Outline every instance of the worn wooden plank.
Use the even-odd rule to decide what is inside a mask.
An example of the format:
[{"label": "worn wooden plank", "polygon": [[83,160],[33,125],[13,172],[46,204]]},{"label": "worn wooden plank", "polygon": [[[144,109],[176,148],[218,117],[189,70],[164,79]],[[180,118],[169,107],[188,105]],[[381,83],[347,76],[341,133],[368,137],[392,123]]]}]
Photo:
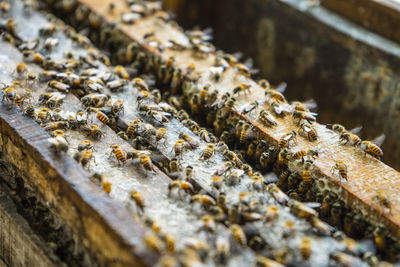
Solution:
[{"label": "worn wooden plank", "polygon": [[28,265],[43,266],[55,266],[61,263],[53,253],[46,248],[46,244],[36,236],[25,219],[18,213],[15,205],[6,192],[0,187],[0,245],[0,255],[3,255],[0,259],[0,266],[24,266]]},{"label": "worn wooden plank", "polygon": [[400,34],[395,30],[400,24],[400,3],[390,0],[361,0],[354,1],[356,0],[321,0],[321,5],[345,17],[350,20],[355,22],[379,34],[397,42],[400,42]]},{"label": "worn wooden plank", "polygon": [[[385,225],[393,237],[400,237],[400,211],[397,207],[397,197],[396,189],[400,187],[397,171],[370,157],[364,157],[359,150],[349,147],[339,145],[337,135],[329,131],[322,124],[312,123],[319,134],[319,141],[313,145],[304,138],[300,138],[297,146],[291,147],[292,151],[317,147],[320,151],[320,157],[314,161],[314,167],[313,171],[315,178],[321,181],[322,189],[336,192],[349,206],[363,214],[372,223]],[[132,26],[120,23],[115,26],[132,40],[136,41],[153,54],[158,54],[166,61],[169,57],[174,57],[174,67],[184,71],[190,62],[195,63],[195,71],[191,74],[191,78],[197,76],[196,87],[191,91],[183,92],[188,96],[198,92],[206,83],[211,85],[210,91],[218,88],[220,95],[226,92],[231,93],[238,81],[252,84],[251,94],[238,97],[234,112],[238,115],[243,106],[254,100],[264,98],[264,91],[253,81],[241,75],[230,66],[218,84],[210,80],[209,69],[214,63],[215,55],[211,54],[203,59],[194,58],[191,50],[187,49],[178,52],[167,48],[159,53],[149,46],[149,41],[143,38],[147,32],[154,31],[151,41],[155,40],[167,47],[166,43],[173,36],[186,46],[189,40],[180,30],[172,25],[150,16],[137,20]],[[278,126],[271,128],[262,127],[254,114],[246,118],[255,126],[254,132],[265,140],[269,140],[272,144],[277,144],[284,133],[298,129],[292,118],[278,119]],[[78,1],[87,7],[93,12],[102,18],[106,24],[119,22],[123,11],[128,9],[125,3],[119,2],[111,14],[108,9],[109,1],[100,2],[87,0]],[[376,189],[388,187],[393,188],[388,194],[393,205],[392,214],[387,213],[374,200]],[[342,160],[346,162],[349,170],[349,182],[342,182],[330,171],[336,160]],[[292,171],[296,172],[301,170],[300,164],[290,165]],[[264,109],[270,109],[269,105],[265,105]]]}]

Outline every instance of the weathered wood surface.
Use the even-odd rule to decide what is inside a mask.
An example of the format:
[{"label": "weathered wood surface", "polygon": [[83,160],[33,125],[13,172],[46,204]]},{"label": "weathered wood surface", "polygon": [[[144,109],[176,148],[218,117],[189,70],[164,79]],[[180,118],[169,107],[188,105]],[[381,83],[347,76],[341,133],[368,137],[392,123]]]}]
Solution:
[{"label": "weathered wood surface", "polygon": [[350,20],[355,22],[379,34],[399,43],[400,41],[400,35],[396,29],[400,26],[400,3],[392,0],[344,0],[322,0],[321,5],[345,17]]},{"label": "weathered wood surface", "polygon": [[[314,163],[313,175],[320,181],[326,181],[321,183],[324,190],[327,188],[339,194],[341,198],[352,208],[362,213],[372,223],[385,225],[393,237],[400,238],[400,209],[397,196],[400,186],[399,173],[381,162],[370,157],[366,157],[358,150],[351,147],[339,145],[337,135],[329,131],[323,125],[313,124],[319,134],[319,141],[312,144],[304,138],[299,138],[298,145],[290,149],[297,150],[315,147],[320,150],[320,156]],[[238,97],[235,109],[236,113],[247,103],[264,97],[264,92],[255,82],[240,75],[232,68],[228,69],[218,84],[209,80],[209,68],[214,64],[215,56],[211,54],[204,59],[195,59],[189,49],[179,53],[167,48],[159,55],[165,60],[172,56],[176,59],[173,67],[185,69],[191,61],[197,66],[193,74],[201,77],[196,83],[200,88],[207,84],[211,84],[211,91],[215,88],[219,90],[220,95],[226,92],[231,92],[235,85],[235,81],[243,81],[252,84],[251,94],[242,97]],[[156,40],[163,45],[173,36],[184,44],[188,43],[187,38],[180,30],[153,17],[147,17],[137,20],[132,26],[119,23],[116,27],[132,40],[136,41],[152,53],[157,53],[142,37],[151,29],[154,33],[152,40]],[[124,2],[116,2],[116,7],[111,14],[108,8],[111,1],[102,1],[80,0],[79,3],[86,6],[93,12],[102,18],[107,23],[120,22],[122,12],[128,8]],[[255,116],[246,118],[255,125],[258,135],[276,145],[283,134],[297,128],[291,118],[278,119],[278,126],[273,128],[264,128],[257,122]],[[376,189],[385,189],[390,188],[389,197],[393,206],[391,215],[384,211],[374,200]],[[347,163],[349,172],[349,182],[340,182],[337,176],[332,175],[331,169],[334,164],[335,160],[342,160]],[[293,166],[292,171],[299,171],[298,166]]]},{"label": "weathered wood surface", "polygon": [[[50,150],[49,135],[37,123],[22,115],[21,111],[17,107],[4,103],[0,105],[1,143],[3,159],[11,164],[16,166],[27,185],[37,191],[37,196],[44,203],[72,229],[78,240],[82,241],[85,247],[89,249],[95,259],[103,265],[111,264],[122,265],[128,264],[135,265],[143,264],[142,259],[152,262],[157,259],[148,251],[139,248],[142,242],[141,238],[144,233],[144,227],[135,222],[131,214],[121,205],[114,202],[99,188],[91,182],[88,176],[75,160],[68,156],[58,157]],[[1,43],[3,52],[2,61],[2,68],[0,74],[4,82],[9,81],[11,72],[13,73],[16,62],[22,62],[21,54],[9,44]],[[36,66],[31,66],[31,70],[39,70]]]},{"label": "weathered wood surface", "polygon": [[0,187],[0,256],[0,266],[50,266],[56,266],[56,263],[60,264],[52,253],[46,249],[46,244],[37,237],[25,219],[18,213],[16,206],[4,190]]}]

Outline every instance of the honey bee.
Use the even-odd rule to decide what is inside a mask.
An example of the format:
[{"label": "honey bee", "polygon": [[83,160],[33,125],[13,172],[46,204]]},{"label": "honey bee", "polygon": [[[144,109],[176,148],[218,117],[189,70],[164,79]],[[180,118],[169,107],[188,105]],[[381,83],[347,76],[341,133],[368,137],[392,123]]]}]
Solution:
[{"label": "honey bee", "polygon": [[161,112],[156,111],[152,110],[150,110],[146,112],[146,117],[149,118],[154,119],[156,122],[161,123],[161,124],[169,121],[165,115]]},{"label": "honey bee", "polygon": [[256,100],[257,101],[252,102],[243,108],[241,113],[243,114],[247,114],[257,109],[260,103],[260,102]]},{"label": "honey bee", "polygon": [[266,222],[270,222],[276,219],[278,215],[277,210],[278,212],[278,206],[274,205],[270,205],[264,213],[264,218]]},{"label": "honey bee", "polygon": [[254,190],[259,191],[263,191],[264,189],[264,180],[263,176],[254,175],[249,178],[252,180],[252,185],[254,189]]},{"label": "honey bee", "polygon": [[87,107],[89,106],[98,108],[104,106],[110,98],[110,96],[104,94],[92,93],[94,94],[89,94],[81,98],[81,102]]},{"label": "honey bee", "polygon": [[207,160],[209,160],[211,157],[215,152],[214,147],[216,146],[213,144],[208,144],[204,150],[203,150],[201,154],[200,159]]},{"label": "honey bee", "polygon": [[278,188],[276,184],[272,183],[268,185],[267,188],[269,192],[280,204],[284,204],[288,202],[290,199],[287,195]]},{"label": "honey bee", "polygon": [[240,84],[236,86],[233,90],[233,95],[237,94],[241,92],[244,92],[242,93],[247,94],[247,91],[249,91],[251,87],[251,84],[241,83]]},{"label": "honey bee", "polygon": [[266,126],[276,126],[277,124],[276,120],[275,119],[272,114],[265,110],[261,110],[259,116],[260,121]]},{"label": "honey bee", "polygon": [[233,163],[230,161],[226,162],[225,162],[221,167],[216,170],[214,174],[218,176],[220,176],[226,173],[232,169],[233,167]]},{"label": "honey bee", "polygon": [[304,163],[304,157],[308,156],[312,159],[314,160],[315,158],[319,156],[318,151],[311,149],[307,149],[309,150],[300,150],[294,153],[292,157],[292,158],[296,160],[301,158],[303,163]]},{"label": "honey bee", "polygon": [[[285,103],[287,102],[283,94],[287,86],[287,84],[286,83],[282,83],[278,85],[276,89],[268,88],[264,88],[265,92],[265,95],[269,96],[269,102],[271,103],[275,101],[279,103]],[[267,85],[266,83],[265,85]]]},{"label": "honey bee", "polygon": [[38,118],[41,122],[45,122],[46,121],[51,117],[50,110],[47,108],[42,108],[38,113]]},{"label": "honey bee", "polygon": [[255,266],[258,267],[282,267],[285,266],[278,262],[263,256],[257,256],[257,258]]},{"label": "honey bee", "polygon": [[21,107],[23,105],[24,99],[23,97],[17,94],[14,100],[14,103],[17,105],[15,106]]},{"label": "honey bee", "polygon": [[70,88],[70,86],[69,85],[55,80],[52,80],[48,82],[48,86],[51,88],[55,89],[61,92],[68,92]]},{"label": "honey bee", "polygon": [[311,220],[312,225],[317,229],[318,233],[326,236],[332,235],[331,234],[335,229],[335,228],[324,222],[318,218],[316,217],[312,217]]},{"label": "honey bee", "polygon": [[250,127],[251,129],[251,124],[247,123],[244,123],[241,130],[239,139],[241,144],[243,144],[247,142],[249,135]]},{"label": "honey bee", "polygon": [[167,130],[164,128],[160,128],[158,129],[157,129],[155,137],[156,137],[156,143],[158,144],[159,141],[163,139],[165,139],[164,141],[164,145],[165,147],[166,136]]},{"label": "honey bee", "polygon": [[318,136],[316,131],[307,120],[302,120],[300,124],[301,130],[301,131],[307,135],[309,141],[316,141]]},{"label": "honey bee", "polygon": [[56,130],[52,132],[52,136],[55,137],[60,136],[65,137],[65,134],[63,130],[59,129],[57,130]]},{"label": "honey bee", "polygon": [[129,79],[129,75],[127,71],[123,66],[119,65],[115,67],[115,71],[118,76],[122,79]]},{"label": "honey bee", "polygon": [[330,129],[335,132],[339,134],[341,134],[347,131],[345,127],[343,125],[339,124],[329,124],[325,126],[329,129]]},{"label": "honey bee", "polygon": [[119,80],[115,80],[107,82],[106,84],[107,88],[108,88],[113,92],[117,92],[122,90],[127,86],[129,81],[128,80],[120,79]]},{"label": "honey bee", "polygon": [[56,136],[58,137],[50,138],[48,140],[50,144],[50,148],[54,153],[59,154],[63,152],[67,152],[69,148],[68,144],[64,137],[60,136]]},{"label": "honey bee", "polygon": [[93,158],[94,161],[93,152],[90,150],[86,150],[82,152],[82,155],[80,161],[80,163],[84,168],[87,164],[89,168],[90,166],[90,162]]},{"label": "honey bee", "polygon": [[10,3],[6,1],[1,1],[0,4],[0,9],[2,13],[8,13],[10,10]]},{"label": "honey bee", "polygon": [[22,75],[26,73],[27,71],[27,65],[25,63],[21,62],[16,65],[16,69],[15,69],[18,75]]},{"label": "honey bee", "polygon": [[178,139],[173,148],[174,152],[175,152],[175,156],[180,156],[182,153],[184,148],[185,140],[181,139]]},{"label": "honey bee", "polygon": [[340,134],[339,140],[341,144],[345,145],[350,142],[350,145],[354,146],[358,146],[360,145],[362,140],[355,134],[354,134],[350,132],[345,131]]},{"label": "honey bee", "polygon": [[200,138],[204,141],[208,143],[213,142],[213,143],[217,141],[216,140],[215,136],[211,134],[205,129],[201,129],[199,133]]},{"label": "honey bee", "polygon": [[391,214],[391,203],[388,196],[385,194],[384,190],[380,189],[379,188],[376,192],[375,196],[372,198],[375,200],[386,210]]},{"label": "honey bee", "polygon": [[24,114],[28,117],[34,120],[36,120],[36,115],[34,107],[30,106],[24,109]]},{"label": "honey bee", "polygon": [[90,137],[97,140],[103,137],[104,135],[104,133],[103,133],[98,125],[92,124],[94,125],[83,125],[80,129]]},{"label": "honey bee", "polygon": [[312,250],[311,247],[311,239],[308,237],[304,237],[301,239],[300,250],[303,260],[308,260],[310,258]]},{"label": "honey bee", "polygon": [[336,170],[338,171],[340,178],[342,178],[348,181],[347,174],[347,165],[342,161],[336,161],[335,165],[332,168],[333,171]]},{"label": "honey bee", "polygon": [[216,229],[216,225],[215,221],[213,217],[209,215],[205,215],[201,217],[202,226],[201,226],[200,230],[204,230],[208,232],[215,233]]},{"label": "honey bee", "polygon": [[146,233],[143,238],[147,247],[156,252],[159,253],[163,252],[165,249],[164,243],[162,241],[156,234],[152,233]]},{"label": "honey bee", "polygon": [[16,95],[17,97],[17,92],[14,88],[6,86],[3,90],[3,94],[2,101],[3,103],[5,99],[8,102],[6,103],[14,102]]},{"label": "honey bee", "polygon": [[110,146],[112,150],[111,153],[114,154],[117,159],[119,166],[120,164],[121,163],[125,163],[127,160],[127,153],[119,146],[121,145],[114,144]]},{"label": "honey bee", "polygon": [[318,213],[311,207],[318,207],[321,205],[318,203],[307,203],[308,205],[293,199],[291,199],[288,204],[292,213],[298,217],[300,218],[304,218],[309,219],[314,217],[318,217]]},{"label": "honey bee", "polygon": [[313,181],[313,179],[311,175],[311,171],[310,170],[313,163],[314,162],[310,160],[306,160],[303,167],[302,174],[301,172],[302,179],[305,184],[310,185]]},{"label": "honey bee", "polygon": [[79,152],[86,150],[93,150],[93,146],[91,142],[91,141],[86,139],[86,140],[81,141],[77,148]]},{"label": "honey bee", "polygon": [[146,154],[141,154],[140,153],[139,158],[141,164],[144,168],[146,172],[146,177],[147,175],[147,171],[154,171],[153,164],[153,163],[150,156]]},{"label": "honey bee", "polygon": [[383,152],[381,148],[379,146],[384,142],[385,136],[386,135],[382,134],[372,141],[362,141],[360,145],[360,147],[364,152],[366,156],[367,153],[376,158],[379,160],[383,156]]},{"label": "honey bee", "polygon": [[195,148],[199,146],[199,142],[194,138],[188,134],[182,133],[180,133],[179,136],[180,139],[185,141],[192,147],[190,148]]},{"label": "honey bee", "polygon": [[312,121],[316,121],[316,116],[318,115],[317,113],[301,111],[294,111],[292,114],[292,115],[294,119],[298,119],[298,123],[299,125],[302,120],[305,120],[309,122]]},{"label": "honey bee", "polygon": [[121,100],[117,100],[112,102],[111,110],[114,115],[118,116],[119,114],[120,113],[124,111],[124,109],[123,102]]},{"label": "honey bee", "polygon": [[66,96],[57,92],[52,92],[54,93],[50,93],[49,98],[46,102],[45,105],[49,108],[51,109],[61,105]]},{"label": "honey bee", "polygon": [[214,206],[216,205],[216,201],[211,197],[207,195],[197,194],[191,197],[191,203],[198,203],[202,205],[203,206]]},{"label": "honey bee", "polygon": [[239,225],[235,224],[234,224],[230,226],[230,229],[232,233],[233,238],[243,247],[245,247],[247,244],[247,238],[244,231],[243,230]]},{"label": "honey bee", "polygon": [[47,70],[49,71],[44,71],[40,72],[37,78],[38,78],[40,82],[45,82],[55,79],[58,72],[53,70]]},{"label": "honey bee", "polygon": [[145,201],[143,196],[141,192],[137,191],[131,191],[130,194],[131,199],[135,201],[137,207],[143,212],[145,207]]},{"label": "honey bee", "polygon": [[180,192],[183,191],[187,193],[191,194],[194,192],[194,188],[192,184],[191,183],[187,181],[176,180],[172,182],[171,182],[168,187],[169,191],[169,195],[170,195],[172,190],[175,189],[177,189],[179,194],[181,197]]},{"label": "honey bee", "polygon": [[292,105],[296,111],[309,112],[310,112],[310,109],[313,109],[317,107],[317,104],[314,99],[310,99],[304,102],[300,102],[296,101],[292,102]]},{"label": "honey bee", "polygon": [[227,160],[231,161],[234,165],[235,166],[240,168],[243,164],[241,160],[239,158],[234,152],[229,150],[225,150],[223,153],[223,155]]},{"label": "honey bee", "polygon": [[56,25],[53,23],[48,23],[44,25],[39,29],[39,34],[43,36],[49,36],[53,35],[56,30]]},{"label": "honey bee", "polygon": [[59,42],[59,39],[55,38],[47,38],[44,42],[43,47],[45,48],[43,49],[49,50],[53,50],[55,46],[57,46]]},{"label": "honey bee", "polygon": [[220,264],[226,264],[229,256],[230,254],[230,245],[227,239],[219,235],[218,235],[215,242],[216,252],[216,261]]},{"label": "honey bee", "polygon": [[284,134],[280,139],[279,143],[279,147],[282,148],[289,146],[289,145],[292,140],[294,144],[297,144],[296,137],[297,134],[296,131],[291,131],[291,132]]},{"label": "honey bee", "polygon": [[98,110],[97,115],[96,117],[103,123],[107,125],[110,121],[109,117],[107,115],[100,111],[99,112]]}]

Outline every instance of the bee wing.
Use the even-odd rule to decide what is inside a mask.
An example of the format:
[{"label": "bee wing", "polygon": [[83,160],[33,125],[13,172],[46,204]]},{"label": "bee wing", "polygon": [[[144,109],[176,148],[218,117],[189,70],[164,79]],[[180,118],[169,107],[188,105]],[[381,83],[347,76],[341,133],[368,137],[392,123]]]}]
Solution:
[{"label": "bee wing", "polygon": [[255,108],[255,105],[254,104],[250,104],[246,106],[242,109],[242,113],[246,114]]},{"label": "bee wing", "polygon": [[272,173],[269,173],[265,175],[264,174],[264,178],[263,180],[264,184],[266,184],[275,183],[278,179],[277,175],[275,173],[271,172]]},{"label": "bee wing", "polygon": [[231,55],[238,61],[243,57],[243,54],[240,52],[236,52]]},{"label": "bee wing", "polygon": [[150,155],[153,153],[149,150],[136,150],[139,154]]},{"label": "bee wing", "polygon": [[316,209],[314,208],[320,208],[321,206],[321,204],[317,202],[303,202],[303,204],[310,208]]},{"label": "bee wing", "polygon": [[166,118],[160,113],[156,112],[158,113],[153,113],[153,115],[152,115],[154,119],[155,119],[159,122],[164,122]]},{"label": "bee wing", "polygon": [[317,108],[317,104],[315,100],[313,99],[309,99],[305,101],[304,100],[303,105],[304,105],[309,109],[313,109]]},{"label": "bee wing", "polygon": [[361,129],[362,131],[363,126],[359,126],[357,127],[356,127],[350,130],[349,132],[354,133],[352,134],[356,134],[360,133]]},{"label": "bee wing", "polygon": [[249,57],[249,58],[246,59],[243,64],[249,69],[251,69],[253,66],[253,59]]},{"label": "bee wing", "polygon": [[287,84],[284,82],[282,82],[274,89],[280,93],[284,93],[287,87]]},{"label": "bee wing", "polygon": [[385,134],[382,134],[380,135],[373,140],[372,142],[376,144],[377,146],[381,146],[383,143],[386,137]]}]

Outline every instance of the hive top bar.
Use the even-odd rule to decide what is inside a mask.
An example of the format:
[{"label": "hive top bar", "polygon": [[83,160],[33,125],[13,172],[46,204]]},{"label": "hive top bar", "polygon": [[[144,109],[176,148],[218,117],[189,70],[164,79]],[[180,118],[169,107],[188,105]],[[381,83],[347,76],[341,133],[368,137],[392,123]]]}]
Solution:
[{"label": "hive top bar", "polygon": [[[398,204],[400,191],[400,176],[398,172],[379,161],[369,156],[365,156],[361,149],[340,145],[338,135],[332,132],[323,125],[312,123],[319,135],[318,141],[313,143],[308,142],[305,138],[299,137],[297,146],[290,148],[294,151],[311,148],[318,148],[320,156],[314,163],[313,175],[317,180],[326,178],[329,186],[340,195],[343,200],[356,210],[360,210],[369,220],[386,226],[394,237],[400,238],[400,208]],[[251,84],[250,94],[238,96],[235,108],[238,114],[241,109],[246,103],[265,98],[263,89],[250,79],[245,77],[232,68],[228,68],[218,84],[211,80],[209,68],[214,64],[215,55],[211,54],[203,59],[196,58],[190,49],[179,52],[166,48],[161,52],[157,51],[149,44],[149,40],[144,40],[143,36],[149,32],[154,32],[154,36],[150,39],[167,47],[167,41],[172,39],[183,44],[187,43],[187,38],[182,31],[171,24],[153,16],[149,16],[135,21],[132,25],[120,23],[116,25],[122,32],[134,41],[138,42],[150,52],[160,54],[164,61],[173,56],[175,60],[174,66],[183,70],[187,68],[190,63],[194,63],[196,67],[190,78],[198,78],[196,84],[198,89],[207,84],[211,85],[211,89],[218,89],[221,95],[226,92],[231,92],[236,85],[243,82]],[[122,14],[129,8],[124,1],[108,1],[80,0],[78,2],[86,6],[108,23],[120,22]],[[283,119],[278,119],[278,126],[270,128],[264,128],[253,116],[243,117],[245,119],[251,121],[261,135],[271,142],[277,144],[282,135],[298,128],[293,119],[287,116]],[[348,166],[348,182],[341,182],[337,175],[332,174],[331,170],[337,160],[343,160]],[[392,204],[392,209],[391,213],[386,212],[379,204],[375,198],[378,189],[385,190]],[[113,12],[108,11],[111,2],[116,6]]]}]

